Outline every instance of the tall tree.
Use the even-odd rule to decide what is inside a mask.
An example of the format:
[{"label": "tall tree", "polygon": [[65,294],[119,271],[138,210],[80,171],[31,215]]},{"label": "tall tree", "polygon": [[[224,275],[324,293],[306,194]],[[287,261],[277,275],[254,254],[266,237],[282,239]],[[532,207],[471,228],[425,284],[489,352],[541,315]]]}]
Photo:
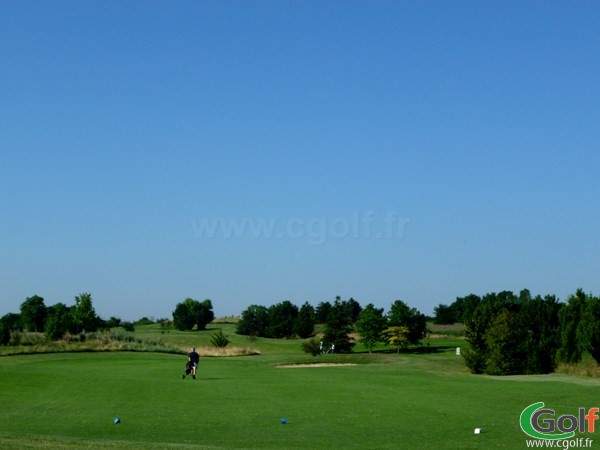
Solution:
[{"label": "tall tree", "polygon": [[269,313],[269,324],[267,327],[267,336],[271,338],[289,338],[293,337],[294,331],[294,326],[296,319],[298,316],[298,307],[287,300],[273,305],[268,309]]},{"label": "tall tree", "polygon": [[196,306],[196,322],[197,330],[205,330],[207,325],[214,320],[214,315],[212,303],[210,299],[205,299]]},{"label": "tall tree", "polygon": [[470,345],[462,354],[465,360],[467,367],[475,374],[482,374],[486,371],[488,347],[486,338],[486,334],[491,325],[496,313],[490,301],[484,301],[475,310],[471,318],[465,322],[465,339]]},{"label": "tall tree", "polygon": [[1,318],[0,319],[0,345],[6,345],[9,343],[10,339],[10,330],[7,323],[3,320],[5,318],[3,317]]},{"label": "tall tree", "polygon": [[44,303],[44,299],[37,295],[28,298],[20,305],[21,321],[22,325],[27,331],[40,332],[44,331],[44,325],[47,314],[46,307]]},{"label": "tall tree", "polygon": [[353,331],[352,324],[352,319],[351,310],[346,303],[341,301],[340,297],[337,297],[330,311],[328,316],[324,334],[324,340],[327,346],[335,345],[335,351],[342,353],[349,353],[354,345],[349,334]]},{"label": "tall tree", "polygon": [[73,322],[76,332],[96,331],[97,327],[97,318],[95,310],[93,306],[92,297],[90,293],[82,293],[75,297],[75,304],[71,309]]},{"label": "tall tree", "polygon": [[578,363],[581,359],[584,346],[584,331],[581,322],[587,297],[582,289],[577,289],[575,295],[569,296],[567,303],[563,305],[559,312],[560,330],[560,347],[558,353],[558,358],[561,362],[570,363]]},{"label": "tall tree", "polygon": [[299,308],[298,315],[294,324],[294,331],[297,336],[303,339],[312,336],[314,332],[315,320],[315,311],[313,307],[307,301]]},{"label": "tall tree", "polygon": [[506,309],[502,309],[500,313],[494,317],[492,323],[485,336],[487,347],[486,373],[493,375],[511,375],[523,373],[525,369],[525,365],[527,361],[527,350],[525,346],[526,340],[526,329],[520,321],[519,313]]},{"label": "tall tree", "polygon": [[330,310],[331,312],[332,305],[330,302],[324,301],[325,302],[320,302],[317,306],[315,310],[315,315],[316,323],[321,324],[325,324],[327,321],[329,314]]},{"label": "tall tree", "polygon": [[192,330],[196,326],[197,330],[202,330],[206,329],[206,325],[214,319],[214,314],[212,310],[212,304],[211,300],[207,299],[202,302],[200,302],[191,298],[187,298],[182,302],[177,304],[173,314],[173,323],[176,329],[183,331],[186,330]]},{"label": "tall tree", "polygon": [[589,352],[596,362],[598,364],[600,364],[600,298],[591,295],[587,297],[583,313],[583,324],[585,336],[585,347]]},{"label": "tall tree", "polygon": [[371,354],[372,349],[376,343],[382,341],[383,337],[383,331],[387,325],[387,321],[383,314],[384,308],[375,308],[371,302],[361,311],[358,319],[356,325],[357,330],[360,335],[360,342],[364,344],[368,349]]},{"label": "tall tree", "polygon": [[268,308],[262,305],[249,305],[242,313],[241,318],[236,327],[236,333],[241,335],[262,337],[266,337],[266,330],[269,323],[269,315]]},{"label": "tall tree", "polygon": [[525,374],[552,373],[556,367],[556,354],[558,350],[560,341],[558,314],[561,306],[555,296],[548,295],[543,298],[539,295],[528,301],[522,305],[522,313],[521,325],[527,332],[525,344],[527,350]]},{"label": "tall tree", "polygon": [[388,321],[390,326],[403,326],[407,327],[409,331],[408,336],[408,340],[410,344],[416,345],[424,338],[427,328],[427,320],[424,314],[420,313],[416,308],[411,308],[404,302],[400,300],[396,300],[392,305],[388,314]]},{"label": "tall tree", "polygon": [[45,329],[44,331],[47,337],[52,340],[60,339],[62,337],[68,332],[73,330],[73,324],[72,315],[69,307],[62,303],[58,303],[58,304],[48,307],[48,316],[45,325]]},{"label": "tall tree", "polygon": [[362,310],[361,306],[357,301],[352,298],[350,298],[347,302],[346,300],[346,305],[349,309],[352,322],[352,323],[356,323]]}]

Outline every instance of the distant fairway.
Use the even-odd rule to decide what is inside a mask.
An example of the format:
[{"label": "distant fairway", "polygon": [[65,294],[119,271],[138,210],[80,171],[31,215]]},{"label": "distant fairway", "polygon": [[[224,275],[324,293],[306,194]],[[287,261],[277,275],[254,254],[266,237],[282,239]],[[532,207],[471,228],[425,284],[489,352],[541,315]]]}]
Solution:
[{"label": "distant fairway", "polygon": [[[463,360],[448,349],[438,353],[325,355],[313,358],[300,352],[297,341],[282,341],[281,350],[256,356],[221,358],[202,358],[197,380],[181,379],[185,357],[180,355],[145,353],[78,353],[0,357],[0,448],[259,448],[263,449],[400,448],[525,448],[525,437],[518,425],[519,413],[529,404],[542,400],[560,413],[574,413],[579,406],[599,406],[596,380],[561,376],[541,376],[506,378],[474,376],[465,373]],[[307,362],[358,363],[354,365],[283,370],[277,365]],[[472,434],[475,427],[484,429],[481,435]],[[115,417],[122,419],[119,425],[112,424]]]}]

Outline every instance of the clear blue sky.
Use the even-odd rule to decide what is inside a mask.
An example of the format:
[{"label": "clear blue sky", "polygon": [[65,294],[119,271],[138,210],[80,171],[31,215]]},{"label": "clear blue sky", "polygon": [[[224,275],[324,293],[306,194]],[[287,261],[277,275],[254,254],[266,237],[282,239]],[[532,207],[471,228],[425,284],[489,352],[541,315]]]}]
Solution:
[{"label": "clear blue sky", "polygon": [[17,312],[24,299],[38,293],[48,306],[60,302],[72,305],[77,294],[90,291],[97,312],[104,318],[170,317],[175,305],[187,297],[212,300],[216,316],[239,314],[250,304],[270,305],[287,299],[298,305],[349,297],[387,309],[398,298],[430,315],[437,304],[450,304],[458,296],[527,288],[534,294],[555,294],[563,300],[580,286],[587,292],[600,293],[600,2],[506,1],[44,1],[1,1],[0,6],[0,211],[0,313]]}]

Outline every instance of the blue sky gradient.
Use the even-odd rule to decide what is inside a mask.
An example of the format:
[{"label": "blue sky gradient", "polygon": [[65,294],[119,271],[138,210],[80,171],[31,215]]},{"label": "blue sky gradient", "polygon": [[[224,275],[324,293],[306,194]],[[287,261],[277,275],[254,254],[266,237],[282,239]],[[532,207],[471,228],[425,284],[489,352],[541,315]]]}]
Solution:
[{"label": "blue sky gradient", "polygon": [[1,284],[0,313],[17,312],[24,299],[37,293],[50,305],[60,302],[70,305],[77,294],[90,291],[98,314],[132,320],[143,316],[170,317],[176,304],[186,298],[211,299],[217,316],[240,314],[249,304],[270,305],[284,300],[315,305],[338,295],[387,309],[398,298],[428,314],[459,296],[528,288],[535,294],[555,294],[563,300],[580,287],[589,292],[599,293],[600,178],[600,6],[599,2],[351,1],[283,1],[4,1],[0,6],[0,132]]}]

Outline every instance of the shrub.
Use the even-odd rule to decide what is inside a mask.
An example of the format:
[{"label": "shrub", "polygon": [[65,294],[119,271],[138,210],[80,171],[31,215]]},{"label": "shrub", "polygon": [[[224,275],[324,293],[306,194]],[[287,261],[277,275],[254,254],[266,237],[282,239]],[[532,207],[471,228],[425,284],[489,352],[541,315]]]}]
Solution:
[{"label": "shrub", "polygon": [[135,327],[133,323],[131,322],[122,322],[121,325],[124,329],[126,331],[133,332],[135,331]]},{"label": "shrub", "polygon": [[312,356],[316,356],[321,353],[320,342],[317,338],[313,338],[309,340],[302,343],[301,346],[302,350],[306,353],[310,353]]},{"label": "shrub", "polygon": [[213,346],[219,348],[223,348],[227,346],[230,342],[230,341],[226,335],[220,329],[211,337],[210,341]]}]

